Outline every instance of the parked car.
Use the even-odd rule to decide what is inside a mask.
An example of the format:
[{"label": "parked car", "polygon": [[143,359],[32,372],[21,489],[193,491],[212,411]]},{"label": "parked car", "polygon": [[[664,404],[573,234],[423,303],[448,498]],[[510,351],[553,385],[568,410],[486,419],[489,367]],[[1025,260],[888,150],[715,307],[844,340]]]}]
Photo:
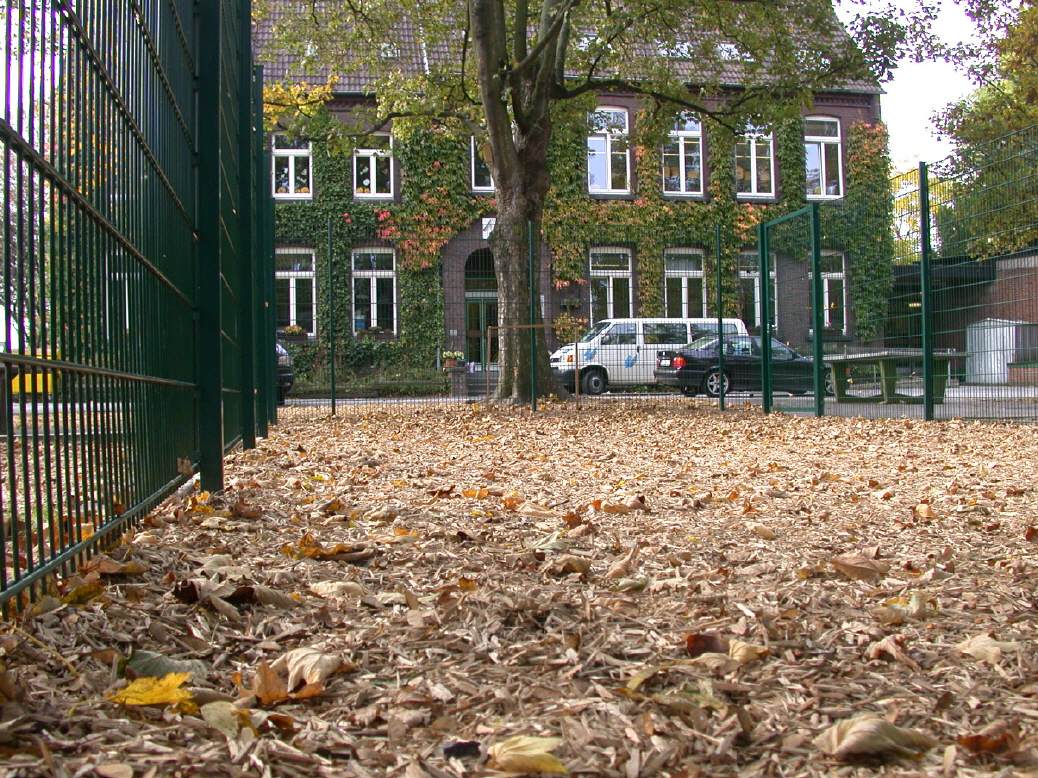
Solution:
[{"label": "parked car", "polygon": [[[720,365],[717,336],[706,335],[678,350],[664,351],[658,355],[654,376],[660,385],[679,388],[686,396],[694,396],[701,391],[712,397],[732,391],[761,391],[761,338],[756,336],[739,335],[724,338],[724,370]],[[776,391],[804,394],[813,391],[813,360],[798,353],[776,339],[771,339],[772,389]],[[831,393],[831,378],[827,369],[826,378],[826,390]]]},{"label": "parked car", "polygon": [[284,404],[286,396],[293,386],[295,377],[293,360],[291,355],[281,344],[276,342],[277,366],[277,404]]},{"label": "parked car", "polygon": [[[717,318],[620,318],[600,320],[575,343],[566,344],[551,355],[550,362],[555,380],[573,392],[576,372],[579,366],[581,394],[597,395],[611,388],[651,384],[655,382],[654,371],[658,352],[679,349],[705,332],[716,331]],[[739,319],[722,319],[722,330],[733,335],[746,334],[745,324]]]}]

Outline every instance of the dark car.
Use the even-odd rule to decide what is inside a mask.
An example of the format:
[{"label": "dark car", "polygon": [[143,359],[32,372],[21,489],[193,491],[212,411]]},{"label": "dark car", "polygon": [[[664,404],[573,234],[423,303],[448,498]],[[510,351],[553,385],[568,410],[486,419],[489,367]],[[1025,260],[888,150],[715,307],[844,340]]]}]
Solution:
[{"label": "dark car", "polygon": [[[693,396],[701,391],[712,397],[719,396],[723,386],[723,391],[761,391],[761,338],[754,336],[733,336],[724,338],[724,367],[722,371],[719,359],[717,337],[706,335],[677,351],[662,351],[657,354],[657,364],[654,374],[659,385],[678,387],[686,395]],[[774,391],[802,394],[813,391],[813,360],[799,354],[781,342],[771,339],[772,387]],[[827,374],[826,383],[828,388],[830,382]]]},{"label": "dark car", "polygon": [[292,357],[289,353],[280,343],[276,343],[277,367],[277,400],[278,404],[283,404],[288,393],[293,387],[295,378],[294,371],[294,366]]}]

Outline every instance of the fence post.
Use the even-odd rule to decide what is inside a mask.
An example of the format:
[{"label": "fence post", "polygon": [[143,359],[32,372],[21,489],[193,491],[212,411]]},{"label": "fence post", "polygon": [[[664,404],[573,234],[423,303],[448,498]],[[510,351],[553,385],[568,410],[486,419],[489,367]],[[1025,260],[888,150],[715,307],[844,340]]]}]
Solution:
[{"label": "fence post", "polygon": [[824,303],[821,268],[820,223],[820,211],[818,203],[812,203],[810,217],[811,237],[811,293],[813,340],[813,378],[815,415],[819,417],[824,416],[825,408],[824,354],[822,334],[824,325],[823,308]]},{"label": "fence post", "polygon": [[223,369],[221,331],[220,169],[221,91],[221,50],[222,2],[202,2],[196,4],[199,38],[195,78],[195,88],[198,96],[196,149],[197,213],[197,292],[196,301],[198,336],[196,375],[198,390],[198,417],[199,467],[202,489],[219,492],[223,487],[223,418],[222,395]]},{"label": "fence post", "polygon": [[331,414],[335,415],[336,409],[335,342],[335,301],[336,295],[334,282],[333,218],[329,217],[327,228],[327,247],[326,258],[328,265],[328,289],[327,293],[328,309],[329,368],[331,405]]},{"label": "fence post", "polygon": [[533,220],[528,220],[528,262],[530,305],[529,319],[530,329],[530,371],[531,411],[537,412],[537,331],[536,327],[537,321],[537,278],[535,270],[535,230]]},{"label": "fence post", "polygon": [[930,206],[928,179],[928,165],[921,161],[919,165],[920,238],[921,329],[923,358],[923,382],[924,420],[934,420],[933,327],[931,285],[932,281],[931,264]]},{"label": "fence post", "polygon": [[253,278],[254,299],[253,304],[254,340],[253,366],[256,396],[253,404],[258,437],[266,437],[269,433],[269,398],[272,388],[268,381],[269,365],[274,349],[267,326],[267,306],[265,276],[269,264],[265,235],[265,211],[269,189],[269,179],[265,176],[262,96],[263,88],[263,66],[254,66],[253,91],[252,95],[254,188],[253,252],[255,259]]},{"label": "fence post", "polygon": [[724,335],[723,326],[723,292],[722,287],[723,281],[721,239],[722,232],[720,223],[716,223],[715,228],[716,298],[718,346],[718,363],[721,376],[719,396],[719,410],[725,411],[725,383],[723,379],[725,372]]},{"label": "fence post", "polygon": [[761,320],[761,347],[762,409],[765,414],[770,413],[773,404],[772,385],[770,306],[769,294],[770,288],[768,230],[766,224],[760,224],[758,228],[760,289],[759,296],[759,304]]},{"label": "fence post", "polygon": [[254,93],[251,44],[251,0],[241,0],[240,8],[238,52],[239,68],[239,120],[238,157],[239,191],[238,195],[239,245],[238,257],[240,270],[238,306],[241,382],[241,429],[243,449],[256,448],[255,343],[253,334],[254,316],[254,255],[253,232],[255,197],[253,173],[253,122],[258,119],[253,115]]}]

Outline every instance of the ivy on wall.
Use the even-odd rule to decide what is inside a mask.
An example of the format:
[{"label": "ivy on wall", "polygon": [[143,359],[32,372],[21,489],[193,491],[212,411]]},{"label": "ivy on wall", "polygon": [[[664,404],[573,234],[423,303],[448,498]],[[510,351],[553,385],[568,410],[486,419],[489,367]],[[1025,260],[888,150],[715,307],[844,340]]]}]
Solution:
[{"label": "ivy on wall", "polygon": [[[637,188],[628,199],[592,199],[587,195],[586,170],[587,113],[595,106],[593,95],[556,108],[548,162],[552,181],[543,219],[544,240],[552,251],[553,283],[563,297],[578,293],[587,282],[589,248],[594,245],[620,245],[633,249],[638,309],[642,315],[661,315],[664,308],[664,248],[693,247],[704,251],[704,274],[711,311],[716,297],[715,225],[720,225],[724,314],[738,315],[739,290],[736,266],[738,251],[756,246],[756,226],[763,221],[804,205],[805,177],[801,121],[786,121],[774,128],[779,195],[774,201],[746,203],[735,198],[733,168],[735,136],[729,129],[708,121],[703,124],[707,177],[705,198],[666,198],[660,188],[661,146],[673,122],[672,113],[643,111],[634,118],[631,144]],[[388,242],[397,248],[398,338],[365,345],[364,356],[379,362],[399,360],[428,366],[442,341],[445,326],[439,252],[450,239],[496,208],[493,197],[472,194],[470,184],[469,138],[465,132],[408,120],[394,123],[394,153],[400,181],[399,202],[354,200],[352,196],[352,149],[340,140],[333,146],[315,142],[313,158],[315,189],[313,201],[276,203],[276,244],[303,245],[316,250],[318,349],[327,342],[330,307],[334,301],[337,348],[351,349],[350,248]],[[855,124],[846,130],[845,200],[825,209],[826,242],[848,253],[851,279],[849,289],[861,338],[875,337],[882,325],[890,283],[888,162],[885,129],[880,125]],[[327,230],[332,223],[335,283],[328,284]],[[325,110],[317,121],[337,121]]]}]

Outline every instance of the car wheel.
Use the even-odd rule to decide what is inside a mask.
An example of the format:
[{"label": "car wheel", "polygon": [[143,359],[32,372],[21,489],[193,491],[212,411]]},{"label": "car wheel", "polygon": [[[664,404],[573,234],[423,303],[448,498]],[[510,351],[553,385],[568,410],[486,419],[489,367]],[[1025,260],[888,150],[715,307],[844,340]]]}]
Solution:
[{"label": "car wheel", "polygon": [[687,397],[695,397],[698,393],[698,388],[691,386],[682,386],[680,389],[682,394]]},{"label": "car wheel", "polygon": [[722,391],[727,395],[730,391],[730,379],[727,373],[715,368],[706,374],[703,381],[703,388],[706,394],[710,397],[718,397]]},{"label": "car wheel", "polygon": [[600,395],[606,390],[607,384],[607,379],[605,373],[601,370],[593,369],[586,372],[581,379],[582,391],[585,395]]}]

